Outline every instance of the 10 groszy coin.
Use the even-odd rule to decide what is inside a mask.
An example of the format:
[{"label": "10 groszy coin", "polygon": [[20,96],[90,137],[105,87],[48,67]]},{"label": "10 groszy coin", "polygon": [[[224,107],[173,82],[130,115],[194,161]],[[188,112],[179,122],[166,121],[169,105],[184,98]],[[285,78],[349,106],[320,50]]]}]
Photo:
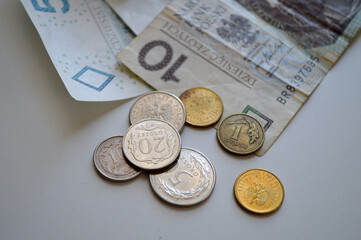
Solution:
[{"label": "10 groszy coin", "polygon": [[280,208],[284,198],[284,190],[283,186],[281,182],[275,175],[270,172],[266,170],[260,169],[252,169],[247,171],[246,171],[239,176],[235,182],[234,187],[234,194],[237,201],[242,207],[251,212],[259,214],[265,214],[273,212]]},{"label": "10 groszy coin", "polygon": [[124,157],[122,149],[123,140],[123,136],[115,136],[104,140],[96,147],[94,152],[93,157],[94,164],[98,172],[103,176],[109,180],[116,181],[125,181],[134,178],[139,175],[141,171],[134,168],[127,163]]}]

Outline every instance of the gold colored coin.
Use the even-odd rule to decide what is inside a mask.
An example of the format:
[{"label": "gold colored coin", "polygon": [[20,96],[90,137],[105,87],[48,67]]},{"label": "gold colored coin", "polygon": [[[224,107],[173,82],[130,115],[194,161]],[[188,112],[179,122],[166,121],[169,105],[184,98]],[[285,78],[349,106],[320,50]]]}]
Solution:
[{"label": "gold colored coin", "polygon": [[242,207],[251,212],[259,214],[267,214],[275,211],[279,209],[283,201],[284,197],[284,190],[283,186],[281,182],[275,175],[270,172],[266,170],[260,169],[252,169],[248,170],[240,175],[235,182],[234,187],[234,194],[237,201]]},{"label": "gold colored coin", "polygon": [[209,126],[217,122],[220,118],[223,112],[223,104],[220,98],[216,93],[209,89],[200,87],[192,88],[182,93],[180,97],[179,97],[183,103],[185,107],[187,116],[186,117],[186,122],[191,125],[196,126],[200,126],[202,127]]},{"label": "gold colored coin", "polygon": [[223,147],[229,151],[234,153],[243,155],[252,153],[258,150],[263,144],[265,136],[263,128],[259,122],[254,118],[248,115],[244,114],[234,114],[229,116],[222,120],[217,129],[217,134],[218,140]]}]

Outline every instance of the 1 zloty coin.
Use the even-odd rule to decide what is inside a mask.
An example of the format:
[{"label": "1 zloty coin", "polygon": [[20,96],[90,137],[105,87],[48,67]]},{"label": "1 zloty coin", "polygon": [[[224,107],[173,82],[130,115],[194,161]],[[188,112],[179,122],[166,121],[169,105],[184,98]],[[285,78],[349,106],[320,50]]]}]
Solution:
[{"label": "1 zloty coin", "polygon": [[135,169],[127,163],[124,157],[122,149],[123,141],[123,136],[115,136],[104,140],[96,147],[93,156],[94,165],[99,173],[106,178],[113,181],[124,181],[129,180],[138,176],[142,171]]},{"label": "1 zloty coin", "polygon": [[123,152],[127,159],[134,165],[144,170],[158,170],[171,166],[177,159],[181,149],[181,139],[178,130],[168,122],[157,119],[146,119],[132,125],[127,131],[124,137],[123,146]]},{"label": "1 zloty coin", "polygon": [[178,163],[170,169],[162,173],[156,174],[150,174],[150,183],[155,193],[162,199],[171,204],[182,206],[191,206],[199,203],[207,199],[211,194],[214,188],[216,177],[214,168],[209,160],[201,153],[193,149],[187,148],[182,148]]},{"label": "1 zloty coin", "polygon": [[177,128],[178,131],[181,131],[183,127],[186,120],[186,111],[182,102],[179,98],[172,94],[165,92],[158,91],[154,91],[143,95],[134,103],[130,110],[130,114],[129,115],[131,124],[137,123],[142,120],[151,118],[158,119],[166,121],[170,123]]},{"label": "1 zloty coin", "polygon": [[254,152],[258,150],[263,144],[265,136],[263,128],[259,122],[254,118],[248,115],[239,113],[231,115],[222,120],[217,129],[217,137],[220,144],[227,150],[233,153],[240,154],[249,154]]}]

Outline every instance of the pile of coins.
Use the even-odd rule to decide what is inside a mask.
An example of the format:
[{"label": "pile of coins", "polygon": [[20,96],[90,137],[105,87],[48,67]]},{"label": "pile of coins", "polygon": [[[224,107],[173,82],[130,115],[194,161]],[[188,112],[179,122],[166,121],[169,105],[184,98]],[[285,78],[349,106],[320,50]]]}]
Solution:
[{"label": "pile of coins", "polygon": [[[123,136],[117,136],[106,139],[96,147],[93,157],[95,166],[99,173],[106,178],[113,181],[124,181],[132,179],[139,175],[143,171],[148,172],[151,186],[156,194],[162,199],[169,203],[181,206],[189,206],[197,204],[207,199],[211,194],[214,188],[216,177],[214,167],[205,155],[194,149],[182,147],[180,133],[183,128],[187,118],[187,114],[183,102],[177,97],[172,94],[165,92],[156,91],[141,96],[131,107],[129,116],[131,125]],[[206,121],[210,121],[208,117]]]},{"label": "pile of coins", "polygon": [[[135,178],[143,171],[148,172],[151,186],[156,194],[162,199],[169,203],[181,206],[189,206],[197,204],[207,199],[214,189],[216,176],[214,167],[205,155],[194,149],[182,147],[180,134],[186,122],[193,126],[201,127],[212,126],[220,120],[223,112],[223,105],[221,99],[216,93],[209,89],[199,87],[190,89],[181,94],[180,98],[170,93],[158,91],[148,93],[138,98],[131,108],[129,116],[131,125],[123,136],[116,136],[106,139],[97,146],[94,152],[93,159],[96,168],[101,175],[112,181],[125,181]],[[259,169],[253,169],[242,173],[237,179],[234,186],[234,192],[237,202],[247,210],[256,213],[269,213],[278,209],[283,201],[283,187],[278,178],[268,171]],[[251,116],[239,113],[230,115],[221,121],[217,128],[217,138],[222,147],[233,153],[242,155],[252,153],[261,148],[265,137],[263,128],[259,122]]]}]

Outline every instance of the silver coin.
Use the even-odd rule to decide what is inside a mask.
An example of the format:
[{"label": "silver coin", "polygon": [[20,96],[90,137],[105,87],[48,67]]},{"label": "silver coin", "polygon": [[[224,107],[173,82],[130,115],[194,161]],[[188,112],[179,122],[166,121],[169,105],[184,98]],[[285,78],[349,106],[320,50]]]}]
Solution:
[{"label": "silver coin", "polygon": [[94,152],[93,157],[94,164],[99,173],[106,178],[113,181],[124,181],[129,180],[138,176],[142,171],[135,169],[127,163],[124,157],[122,149],[123,137],[121,136],[115,136],[107,139],[103,141],[96,147]]},{"label": "silver coin", "polygon": [[193,149],[187,148],[182,148],[180,156],[177,164],[167,171],[159,174],[150,174],[150,183],[156,194],[166,201],[175,205],[188,206],[197,204],[207,199],[214,189],[216,177],[214,168],[208,159],[201,153]]},{"label": "silver coin", "polygon": [[144,170],[159,170],[168,167],[176,161],[179,155],[181,148],[181,139],[179,133],[172,124],[162,120],[156,119],[146,119],[132,125],[127,131],[124,137],[123,146],[123,150],[124,154],[129,161],[136,166]]},{"label": "silver coin", "polygon": [[172,94],[165,92],[158,91],[154,91],[143,95],[134,103],[130,110],[130,116],[129,114],[131,125],[145,119],[149,119],[150,118],[163,120],[168,122],[175,126],[178,131],[181,131],[185,123],[186,119],[186,111],[184,106],[181,100],[176,96]]}]

